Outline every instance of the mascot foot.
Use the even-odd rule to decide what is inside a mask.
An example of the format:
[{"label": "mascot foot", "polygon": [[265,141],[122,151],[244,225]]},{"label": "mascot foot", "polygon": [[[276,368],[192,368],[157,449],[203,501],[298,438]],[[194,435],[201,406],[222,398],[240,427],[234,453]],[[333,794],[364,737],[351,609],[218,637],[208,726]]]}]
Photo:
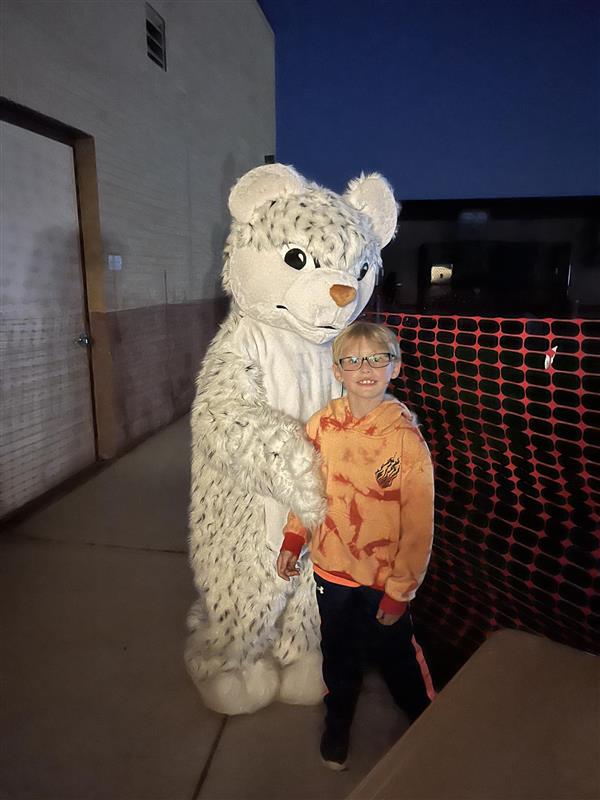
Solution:
[{"label": "mascot foot", "polygon": [[326,691],[323,681],[321,668],[322,660],[319,652],[310,652],[301,657],[298,661],[282,668],[278,699],[285,703],[301,705],[315,705],[321,702]]},{"label": "mascot foot", "polygon": [[186,652],[185,660],[188,671],[202,697],[203,701],[207,707],[221,714],[234,715],[251,713],[271,703],[276,697],[279,684],[279,677],[276,665],[267,659],[259,659],[254,663],[240,669],[223,671],[217,673],[208,678],[199,678],[201,666],[191,653]]}]

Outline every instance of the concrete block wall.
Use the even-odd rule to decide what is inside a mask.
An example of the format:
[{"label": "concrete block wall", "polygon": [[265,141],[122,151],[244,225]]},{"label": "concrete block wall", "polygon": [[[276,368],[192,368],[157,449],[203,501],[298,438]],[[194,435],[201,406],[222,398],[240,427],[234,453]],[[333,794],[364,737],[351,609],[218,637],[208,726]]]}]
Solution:
[{"label": "concrete block wall", "polygon": [[[227,307],[220,285],[221,254],[229,223],[226,200],[234,180],[275,151],[274,73],[274,36],[256,0],[153,0],[151,6],[166,20],[166,72],[148,58],[146,50],[146,3],[142,0],[4,0],[1,7],[0,97],[94,137],[99,235],[94,275],[87,275],[90,320],[102,367],[96,400],[105,406],[102,418],[112,420],[101,438],[100,455],[110,456],[187,410],[193,393],[193,379],[205,347]],[[108,271],[107,255],[122,256],[122,271]]]}]

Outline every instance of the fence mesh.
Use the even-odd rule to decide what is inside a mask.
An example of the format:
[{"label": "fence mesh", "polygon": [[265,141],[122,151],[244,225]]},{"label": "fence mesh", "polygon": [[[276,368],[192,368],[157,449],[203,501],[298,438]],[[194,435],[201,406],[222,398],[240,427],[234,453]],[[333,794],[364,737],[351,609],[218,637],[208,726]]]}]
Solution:
[{"label": "fence mesh", "polygon": [[371,313],[366,317],[395,329],[402,348],[403,368],[395,393],[417,414],[434,460],[436,479],[436,538],[428,575],[415,604],[415,616],[467,657],[495,628],[506,627],[528,630],[581,649],[600,653],[600,321],[573,319],[494,318]]}]

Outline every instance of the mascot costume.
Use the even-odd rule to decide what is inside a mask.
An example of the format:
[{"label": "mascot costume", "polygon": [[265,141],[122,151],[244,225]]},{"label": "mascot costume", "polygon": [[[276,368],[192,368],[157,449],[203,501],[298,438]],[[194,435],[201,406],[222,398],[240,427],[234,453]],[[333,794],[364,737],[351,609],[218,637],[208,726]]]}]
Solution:
[{"label": "mascot costume", "polygon": [[300,559],[301,575],[287,583],[277,576],[275,565],[289,509],[310,529],[322,521],[326,508],[317,455],[304,435],[304,422],[342,389],[333,379],[330,341],[360,313],[371,296],[381,264],[380,251],[394,235],[398,212],[391,188],[377,173],[354,180],[342,196],[307,181],[290,167],[274,163],[253,169],[239,180],[228,197],[232,223],[224,254],[223,287],[231,299],[230,311],[206,353],[198,378],[192,413],[192,459],[190,521],[190,561],[199,598],[188,613],[189,636],[184,657],[189,672],[208,707],[225,714],[251,713],[275,700],[300,704],[318,703],[323,697],[319,643],[319,619],[311,568],[305,555]]}]

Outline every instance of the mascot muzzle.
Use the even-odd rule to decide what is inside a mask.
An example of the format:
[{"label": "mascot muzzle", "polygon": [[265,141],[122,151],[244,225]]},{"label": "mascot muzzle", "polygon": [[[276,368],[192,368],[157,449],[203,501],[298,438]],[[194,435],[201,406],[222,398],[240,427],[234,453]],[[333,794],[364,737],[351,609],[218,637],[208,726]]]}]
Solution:
[{"label": "mascot muzzle", "polygon": [[290,315],[291,328],[295,323],[303,329],[307,328],[331,332],[324,339],[332,338],[352,321],[362,310],[370,296],[372,288],[370,284],[363,289],[358,281],[346,272],[334,270],[318,269],[307,275],[300,276],[289,287],[283,296],[279,307],[282,312]]}]

